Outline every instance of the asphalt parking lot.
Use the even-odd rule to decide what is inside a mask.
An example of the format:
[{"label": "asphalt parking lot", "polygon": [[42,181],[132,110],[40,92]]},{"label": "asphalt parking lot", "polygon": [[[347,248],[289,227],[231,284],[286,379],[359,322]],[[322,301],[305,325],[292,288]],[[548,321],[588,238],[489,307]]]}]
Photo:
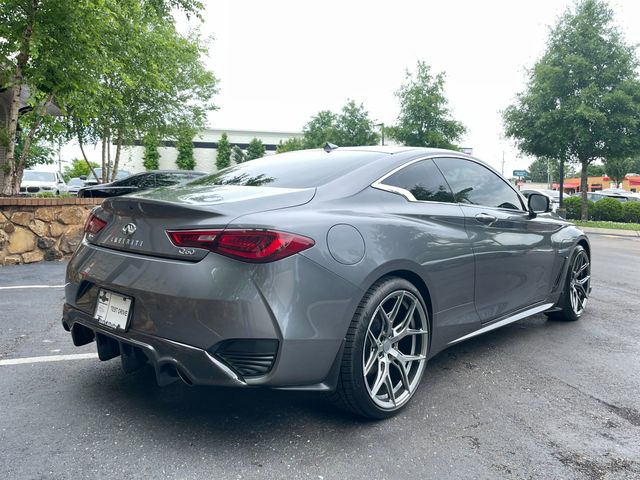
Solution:
[{"label": "asphalt parking lot", "polygon": [[[0,268],[0,479],[163,478],[190,479],[448,479],[528,478],[535,479],[640,479],[640,239],[593,235],[593,291],[587,314],[577,323],[555,323],[540,314],[450,348],[429,362],[423,383],[409,407],[395,418],[381,422],[364,422],[334,409],[316,394],[192,387],[178,383],[157,388],[151,369],[125,375],[118,359],[107,362],[63,355],[95,352],[93,344],[76,349],[59,322],[63,299],[64,263],[52,263]],[[34,362],[32,357],[55,356],[55,361]]]}]

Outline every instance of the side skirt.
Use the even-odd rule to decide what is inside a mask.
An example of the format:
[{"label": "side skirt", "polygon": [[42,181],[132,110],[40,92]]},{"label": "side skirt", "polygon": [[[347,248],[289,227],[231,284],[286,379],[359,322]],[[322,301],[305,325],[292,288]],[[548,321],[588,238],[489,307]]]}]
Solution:
[{"label": "side skirt", "polygon": [[463,336],[448,343],[449,346],[496,329],[522,319],[545,311],[553,307],[554,303],[546,303],[533,308],[528,309],[503,319],[490,324],[473,332]]}]

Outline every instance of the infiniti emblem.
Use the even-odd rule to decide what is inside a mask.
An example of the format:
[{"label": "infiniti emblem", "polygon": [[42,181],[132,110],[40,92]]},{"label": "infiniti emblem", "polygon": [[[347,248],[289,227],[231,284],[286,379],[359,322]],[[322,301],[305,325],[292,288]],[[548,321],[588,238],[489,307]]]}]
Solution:
[{"label": "infiniti emblem", "polygon": [[131,235],[135,233],[137,229],[136,225],[132,223],[129,223],[122,228],[122,232],[127,235]]}]

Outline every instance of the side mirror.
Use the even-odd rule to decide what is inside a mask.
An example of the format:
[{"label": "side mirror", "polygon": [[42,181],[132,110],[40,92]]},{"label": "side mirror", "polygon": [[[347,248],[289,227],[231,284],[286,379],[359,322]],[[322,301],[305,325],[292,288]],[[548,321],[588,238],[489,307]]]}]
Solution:
[{"label": "side mirror", "polygon": [[551,212],[551,207],[549,197],[538,193],[531,193],[528,198],[528,209],[531,217],[535,217],[537,214]]}]

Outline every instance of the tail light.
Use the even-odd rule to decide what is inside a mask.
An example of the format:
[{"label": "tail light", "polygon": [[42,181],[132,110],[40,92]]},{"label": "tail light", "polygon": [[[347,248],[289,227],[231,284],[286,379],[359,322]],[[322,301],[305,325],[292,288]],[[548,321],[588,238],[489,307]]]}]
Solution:
[{"label": "tail light", "polygon": [[96,234],[102,230],[106,226],[107,222],[97,217],[92,211],[89,215],[85,222],[84,228],[84,232],[90,234]]},{"label": "tail light", "polygon": [[312,239],[303,236],[290,233],[271,230],[193,230],[189,231],[166,231],[174,246],[186,248],[201,248],[236,259],[256,263],[264,263],[282,259],[312,247],[315,243]]}]

